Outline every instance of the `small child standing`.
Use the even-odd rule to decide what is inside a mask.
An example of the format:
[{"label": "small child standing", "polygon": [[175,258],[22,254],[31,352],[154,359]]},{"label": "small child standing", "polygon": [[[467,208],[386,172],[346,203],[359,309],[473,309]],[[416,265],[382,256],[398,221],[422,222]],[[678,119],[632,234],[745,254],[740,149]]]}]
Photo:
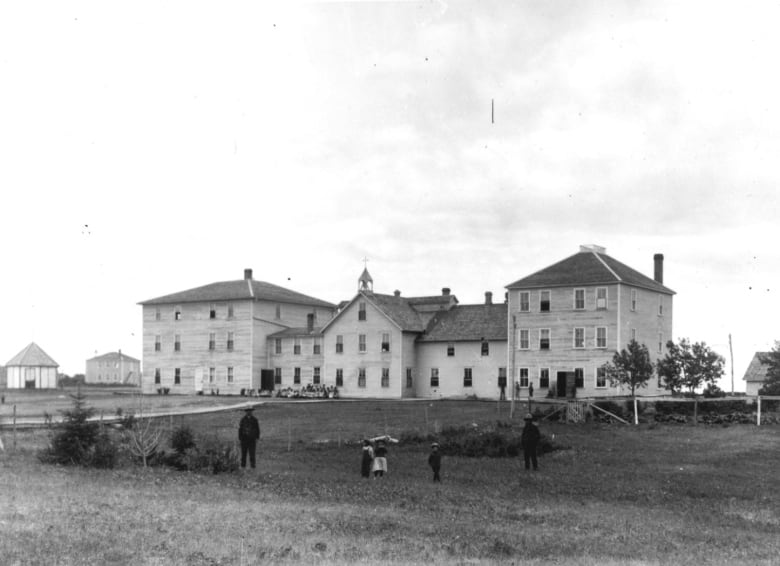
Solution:
[{"label": "small child standing", "polygon": [[383,477],[387,470],[387,462],[386,458],[387,454],[387,447],[384,439],[378,439],[376,445],[376,450],[374,454],[374,459],[372,467],[375,479],[379,477]]},{"label": "small child standing", "polygon": [[435,442],[431,444],[431,452],[428,458],[428,465],[432,468],[433,472],[433,482],[441,482],[440,474],[441,462],[441,454],[439,451],[439,444]]},{"label": "small child standing", "polygon": [[372,465],[374,457],[374,453],[373,448],[369,440],[365,439],[364,438],[363,443],[361,465],[361,475],[366,478],[370,477]]}]

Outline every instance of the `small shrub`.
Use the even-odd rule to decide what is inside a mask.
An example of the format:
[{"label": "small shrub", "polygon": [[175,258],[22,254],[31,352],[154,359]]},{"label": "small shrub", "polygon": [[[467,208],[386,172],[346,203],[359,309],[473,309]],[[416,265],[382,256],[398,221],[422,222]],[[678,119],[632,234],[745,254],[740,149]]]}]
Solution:
[{"label": "small shrub", "polygon": [[117,460],[118,452],[117,444],[107,431],[103,430],[98,436],[91,453],[88,465],[97,468],[110,469],[114,467]]},{"label": "small shrub", "polygon": [[171,446],[176,453],[183,454],[188,450],[195,447],[195,439],[191,428],[187,426],[180,426],[173,431],[171,437]]},{"label": "small shrub", "polygon": [[63,423],[60,429],[53,437],[49,446],[41,451],[38,455],[40,460],[45,463],[67,465],[75,465],[90,466],[93,456],[95,444],[97,443],[100,431],[99,423],[89,420],[94,414],[94,409],[86,406],[85,397],[79,389],[76,394],[70,394],[74,405],[71,409],[63,411]]}]

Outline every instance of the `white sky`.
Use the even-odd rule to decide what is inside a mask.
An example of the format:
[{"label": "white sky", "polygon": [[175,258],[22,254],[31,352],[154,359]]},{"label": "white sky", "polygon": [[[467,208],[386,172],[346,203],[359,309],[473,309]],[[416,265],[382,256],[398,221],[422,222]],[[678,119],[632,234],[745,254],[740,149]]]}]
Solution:
[{"label": "white sky", "polygon": [[[742,377],[754,351],[773,347],[780,308],[776,282],[779,262],[777,168],[780,145],[780,84],[777,73],[780,9],[776,3],[610,1],[265,3],[253,2],[28,2],[0,3],[0,166],[3,317],[0,326],[0,364],[34,340],[70,374],[83,372],[86,358],[115,349],[141,358],[141,300],[217,281],[241,278],[249,266],[257,278],[333,302],[353,297],[365,255],[378,292],[429,295],[448,285],[463,303],[480,303],[489,289],[499,301],[507,284],[577,252],[579,244],[599,243],[615,258],[652,277],[654,252],[665,254],[665,284],[675,290],[674,337],[706,342],[729,360],[728,335],[733,334],[736,390],[744,390]],[[721,386],[731,389],[729,364]]]}]

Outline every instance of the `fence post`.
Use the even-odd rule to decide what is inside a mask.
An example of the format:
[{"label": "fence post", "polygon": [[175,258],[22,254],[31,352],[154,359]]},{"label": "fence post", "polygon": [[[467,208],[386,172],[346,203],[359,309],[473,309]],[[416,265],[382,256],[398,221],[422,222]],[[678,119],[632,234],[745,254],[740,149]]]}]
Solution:
[{"label": "fence post", "polygon": [[694,400],[694,413],[693,417],[694,423],[692,424],[697,425],[698,423],[698,401],[695,397]]},{"label": "fence post", "polygon": [[13,446],[14,452],[16,452],[17,444],[17,432],[16,425],[17,421],[16,417],[17,413],[17,409],[16,404],[14,404],[13,409]]},{"label": "fence post", "polygon": [[637,399],[635,395],[633,400],[634,416],[634,424],[636,425],[640,424],[638,422],[638,410]]},{"label": "fence post", "polygon": [[761,420],[761,396],[757,396],[757,426],[760,426]]}]

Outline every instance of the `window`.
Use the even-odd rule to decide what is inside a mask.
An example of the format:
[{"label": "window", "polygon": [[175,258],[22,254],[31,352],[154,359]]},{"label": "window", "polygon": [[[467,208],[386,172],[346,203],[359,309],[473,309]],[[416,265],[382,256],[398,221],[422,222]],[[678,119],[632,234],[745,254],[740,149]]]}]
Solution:
[{"label": "window", "polygon": [[454,343],[448,343],[447,346],[447,356],[454,356],[455,352],[455,348]]},{"label": "window", "polygon": [[663,316],[663,295],[659,295],[658,298],[658,316]]},{"label": "window", "polygon": [[282,368],[277,366],[274,370],[274,383],[278,385],[282,385]]},{"label": "window", "polygon": [[233,351],[234,347],[234,333],[232,332],[228,332],[227,337],[227,350],[229,351]]},{"label": "window", "polygon": [[276,337],[275,342],[275,353],[277,354],[281,354],[282,352],[282,339]]},{"label": "window", "polygon": [[161,312],[160,308],[156,308],[155,311],[155,320],[157,321],[161,320]]},{"label": "window", "polygon": [[212,303],[209,308],[209,318],[212,319],[216,319],[216,305]]},{"label": "window", "polygon": [[294,376],[293,383],[296,384],[300,384],[301,378],[301,368],[299,367],[295,367],[294,370]]},{"label": "window", "polygon": [[174,384],[178,386],[181,382],[181,369],[179,368],[175,368],[174,373]]},{"label": "window", "polygon": [[155,339],[154,350],[157,352],[161,351],[161,336],[156,334]]},{"label": "window", "polygon": [[659,333],[658,336],[658,352],[660,355],[663,351],[663,333]]},{"label": "window", "polygon": [[381,385],[384,389],[385,388],[389,387],[389,368],[382,368],[381,373]]},{"label": "window", "polygon": [[540,312],[550,312],[550,291],[540,291]]},{"label": "window", "polygon": [[507,374],[506,367],[499,367],[498,370],[498,378],[499,386],[506,386],[506,382]]},{"label": "window", "polygon": [[182,314],[181,307],[177,305],[177,306],[174,307],[174,320],[181,320]]},{"label": "window", "polygon": [[550,350],[550,329],[541,329],[539,332],[539,348],[542,350]]},{"label": "window", "polygon": [[276,320],[281,319],[281,306],[280,304],[276,304],[275,309],[275,318],[278,319]]},{"label": "window", "polygon": [[412,388],[413,386],[413,370],[411,367],[407,367],[406,370],[406,387],[408,388]]},{"label": "window", "polygon": [[585,309],[585,289],[574,289],[574,309],[581,310]]},{"label": "window", "polygon": [[208,349],[213,351],[214,349],[215,351],[216,339],[216,334],[214,333],[210,333],[209,336]]},{"label": "window", "polygon": [[530,333],[529,329],[519,329],[519,343],[518,345],[519,349],[530,349]]},{"label": "window", "polygon": [[361,321],[365,321],[366,319],[366,303],[364,302],[359,302],[358,320]]},{"label": "window", "polygon": [[390,334],[388,333],[384,333],[382,334],[381,345],[381,352],[385,353],[390,351]]},{"label": "window", "polygon": [[519,384],[521,388],[527,388],[529,385],[529,372],[528,368],[519,368]]},{"label": "window", "polygon": [[320,384],[320,367],[314,367],[313,370],[313,384]]},{"label": "window", "polygon": [[573,348],[585,348],[585,328],[574,328],[574,341]]},{"label": "window", "polygon": [[364,334],[360,334],[359,337],[359,352],[366,352],[366,335]]},{"label": "window", "polygon": [[437,368],[431,368],[430,385],[432,387],[438,387],[439,385],[439,369]]},{"label": "window", "polygon": [[607,348],[607,327],[596,327],[596,348]]},{"label": "window", "polygon": [[549,368],[541,368],[539,376],[539,387],[544,389],[549,388]]},{"label": "window", "polygon": [[227,383],[233,383],[234,379],[234,368],[232,367],[228,367],[227,370]]},{"label": "window", "polygon": [[598,367],[596,371],[596,388],[606,388],[606,369],[603,367]]},{"label": "window", "polygon": [[575,374],[575,388],[584,388],[584,372],[583,368],[575,368],[574,372]]},{"label": "window", "polygon": [[295,336],[294,341],[293,354],[296,355],[300,355],[301,353],[301,347],[300,338]]},{"label": "window", "polygon": [[209,370],[209,383],[213,383],[215,382],[216,368],[212,367],[210,367]]},{"label": "window", "polygon": [[632,328],[630,332],[630,339],[634,341],[636,341],[636,329],[634,328]]},{"label": "window", "polygon": [[343,369],[341,368],[337,368],[336,371],[336,379],[335,377],[336,386],[341,387],[343,387]]},{"label": "window", "polygon": [[337,335],[336,340],[336,345],[335,349],[336,353],[343,353],[343,335]]},{"label": "window", "polygon": [[320,339],[316,337],[314,338],[313,349],[313,354],[318,355],[321,353],[321,348]]},{"label": "window", "polygon": [[607,308],[607,287],[598,287],[597,290],[597,294],[596,305],[597,309],[604,310]]},{"label": "window", "polygon": [[366,386],[366,372],[365,368],[359,368],[358,373],[358,387],[365,388]]},{"label": "window", "polygon": [[463,385],[465,387],[472,387],[472,368],[464,368]]},{"label": "window", "polygon": [[520,301],[520,312],[530,312],[530,292],[524,291],[519,293]]},{"label": "window", "polygon": [[489,342],[485,340],[483,340],[481,344],[481,355],[484,356],[489,356]]},{"label": "window", "polygon": [[636,311],[637,309],[637,291],[634,289],[632,289],[630,295],[630,307],[631,311]]},{"label": "window", "polygon": [[160,384],[161,382],[161,372],[159,368],[155,368],[154,373],[154,383],[156,384]]},{"label": "window", "polygon": [[181,340],[180,335],[176,334],[174,338],[174,351],[181,351]]},{"label": "window", "polygon": [[234,308],[232,303],[229,303],[227,309],[227,318],[232,319],[234,316]]}]

